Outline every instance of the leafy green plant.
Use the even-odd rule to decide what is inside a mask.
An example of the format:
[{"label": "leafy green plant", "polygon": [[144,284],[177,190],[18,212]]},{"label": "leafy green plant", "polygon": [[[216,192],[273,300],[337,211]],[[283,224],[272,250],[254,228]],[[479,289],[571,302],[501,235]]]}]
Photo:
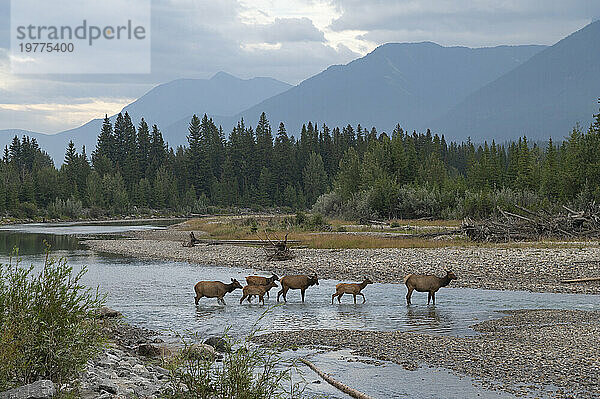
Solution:
[{"label": "leafy green plant", "polygon": [[41,378],[49,379],[60,385],[70,381],[99,350],[103,341],[101,327],[93,318],[93,311],[103,305],[103,297],[83,285],[81,281],[86,272],[85,268],[75,273],[64,258],[58,259],[51,257],[47,250],[44,265],[38,274],[33,266],[25,267],[21,265],[17,249],[14,254],[7,265],[0,265],[0,360],[0,389],[33,382]]},{"label": "leafy green plant", "polygon": [[300,397],[303,391],[303,382],[294,382],[292,376],[295,365],[292,361],[283,359],[277,349],[261,347],[251,343],[252,338],[257,332],[253,332],[241,340],[232,340],[225,335],[226,340],[232,349],[223,355],[223,359],[217,363],[209,356],[199,356],[194,347],[196,342],[202,342],[201,337],[196,333],[189,334],[185,337],[181,337],[184,347],[177,355],[170,359],[166,366],[170,373],[168,387],[163,394],[164,399],[262,399],[295,398]]}]

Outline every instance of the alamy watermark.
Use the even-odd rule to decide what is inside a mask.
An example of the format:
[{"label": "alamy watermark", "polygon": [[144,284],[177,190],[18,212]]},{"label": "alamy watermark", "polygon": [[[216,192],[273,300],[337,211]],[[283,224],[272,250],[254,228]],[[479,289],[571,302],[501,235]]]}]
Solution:
[{"label": "alamy watermark", "polygon": [[50,2],[42,0],[11,0],[11,67],[13,73],[35,74],[56,73],[64,74],[111,73],[150,73],[151,63],[150,29],[151,9],[151,0],[54,0]]}]

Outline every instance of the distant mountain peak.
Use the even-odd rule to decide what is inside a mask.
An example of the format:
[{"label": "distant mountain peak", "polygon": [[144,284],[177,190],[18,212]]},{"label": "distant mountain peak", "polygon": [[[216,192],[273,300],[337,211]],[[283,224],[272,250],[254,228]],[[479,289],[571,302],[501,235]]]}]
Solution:
[{"label": "distant mountain peak", "polygon": [[223,71],[220,71],[218,72],[209,79],[211,80],[241,80],[241,79],[233,75]]}]

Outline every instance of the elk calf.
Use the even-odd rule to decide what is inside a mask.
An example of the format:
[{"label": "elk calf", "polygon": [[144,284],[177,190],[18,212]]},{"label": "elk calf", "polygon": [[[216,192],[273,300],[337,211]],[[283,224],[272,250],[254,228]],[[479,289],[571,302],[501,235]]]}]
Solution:
[{"label": "elk calf", "polygon": [[278,286],[273,282],[269,283],[271,284],[265,285],[248,285],[243,288],[243,295],[240,300],[240,304],[242,304],[243,300],[247,298],[247,300],[250,304],[251,298],[255,295],[259,297],[259,303],[262,303],[264,306],[264,295],[272,288]]},{"label": "elk calf", "polygon": [[[268,277],[258,276],[247,276],[246,279],[248,285],[261,286],[265,286],[269,285],[275,281],[279,281],[279,277],[277,275],[273,274],[271,275],[273,276],[266,278]],[[267,296],[268,299],[269,297],[269,288],[266,292]]]},{"label": "elk calf", "polygon": [[279,302],[279,297],[283,294],[284,301],[287,302],[286,295],[289,289],[300,289],[301,291],[302,302],[304,302],[305,294],[305,290],[309,287],[313,285],[319,285],[318,279],[316,274],[310,276],[304,275],[292,275],[283,277],[280,281],[282,288],[278,293],[277,298],[278,303]]},{"label": "elk calf", "polygon": [[354,303],[356,305],[356,299],[357,295],[361,295],[363,298],[363,303],[367,302],[366,301],[366,297],[360,292],[368,285],[373,283],[369,278],[365,278],[362,283],[340,283],[336,285],[336,292],[332,296],[332,305],[337,295],[338,303],[341,303],[341,297],[345,294],[349,294],[353,295]]},{"label": "elk calf", "polygon": [[196,284],[194,288],[196,293],[195,302],[196,306],[198,303],[200,298],[204,297],[211,298],[217,298],[218,303],[225,305],[224,298],[225,294],[233,292],[236,289],[242,289],[241,284],[235,279],[231,279],[231,283],[227,284],[223,283],[219,281],[201,281]]},{"label": "elk calf", "polygon": [[425,275],[409,274],[404,278],[404,282],[408,290],[406,297],[407,304],[411,305],[411,297],[413,290],[420,292],[428,292],[428,306],[432,299],[435,306],[435,294],[440,288],[448,285],[452,280],[457,279],[456,275],[450,271],[446,271],[446,276],[442,278],[437,277],[434,275]]}]

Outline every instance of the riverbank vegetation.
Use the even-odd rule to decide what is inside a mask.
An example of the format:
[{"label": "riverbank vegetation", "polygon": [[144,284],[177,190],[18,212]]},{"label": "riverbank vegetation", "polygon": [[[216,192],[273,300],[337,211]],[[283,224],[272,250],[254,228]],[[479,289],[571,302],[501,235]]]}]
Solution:
[{"label": "riverbank vegetation", "polygon": [[177,355],[169,359],[165,365],[169,371],[169,380],[161,397],[167,399],[182,399],[211,398],[234,399],[244,398],[253,399],[301,398],[304,390],[304,383],[293,360],[285,360],[279,351],[271,346],[258,346],[252,343],[256,333],[251,333],[245,338],[234,340],[227,337],[222,339],[226,349],[218,362],[199,348],[197,343],[203,340],[196,334],[192,334],[182,339],[182,348]]},{"label": "riverbank vegetation", "polygon": [[94,320],[94,313],[103,303],[103,299],[97,292],[83,286],[81,280],[87,269],[74,272],[65,259],[55,259],[47,253],[42,270],[34,270],[33,266],[28,267],[21,264],[17,252],[9,264],[0,266],[0,360],[0,391],[15,386],[31,383],[41,379],[52,380],[59,387],[71,382],[83,368],[88,360],[98,353],[104,340],[99,323]]},{"label": "riverbank vegetation", "polygon": [[165,142],[158,126],[151,126],[143,118],[136,127],[126,112],[117,116],[114,123],[106,117],[90,158],[84,147],[80,151],[70,142],[61,168],[56,169],[49,157],[33,139],[15,137],[0,163],[0,213],[29,218],[93,218],[129,214],[200,214],[277,208],[283,211],[312,209],[321,214],[353,220],[416,218],[460,219],[466,216],[484,217],[496,212],[498,207],[509,208],[515,205],[552,210],[566,203],[576,209],[600,197],[600,115],[586,130],[577,125],[567,137],[544,143],[531,143],[525,136],[516,141],[475,144],[468,140],[457,144],[429,131],[408,133],[399,124],[391,133],[355,126],[337,127],[317,126],[308,122],[294,138],[281,123],[274,133],[264,112],[255,128],[241,121],[228,135],[207,116],[191,118],[187,133],[188,145],[172,148]]},{"label": "riverbank vegetation", "polygon": [[381,223],[361,225],[351,221],[327,218],[319,214],[306,214],[299,212],[294,215],[282,215],[212,216],[190,219],[175,227],[181,238],[180,230],[199,233],[196,238],[203,240],[281,240],[287,235],[288,240],[301,242],[300,246],[313,249],[338,249],[415,248],[475,247],[510,248],[578,248],[584,246],[598,246],[598,242],[578,239],[546,239],[541,241],[507,242],[477,242],[469,240],[460,230],[461,220],[393,220],[386,224]]}]

